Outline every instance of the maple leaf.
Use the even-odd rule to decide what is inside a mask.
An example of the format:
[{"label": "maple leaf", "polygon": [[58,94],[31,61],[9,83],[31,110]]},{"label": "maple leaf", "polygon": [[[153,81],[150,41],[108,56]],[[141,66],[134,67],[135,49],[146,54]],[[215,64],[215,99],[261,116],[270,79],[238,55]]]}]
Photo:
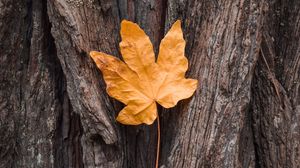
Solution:
[{"label": "maple leaf", "polygon": [[184,54],[185,42],[181,28],[181,23],[179,20],[175,22],[160,44],[158,57],[156,63],[152,44],[149,38],[141,28],[136,24],[127,20],[123,20],[121,24],[121,36],[122,40],[120,44],[120,49],[124,62],[113,56],[101,52],[91,51],[90,54],[97,66],[102,72],[107,88],[107,93],[112,97],[120,101],[127,106],[119,112],[117,119],[120,123],[128,125],[136,125],[144,123],[149,125],[152,124],[157,117],[157,109],[156,102],[166,108],[170,108],[175,106],[179,100],[185,99],[192,96],[197,87],[197,80],[184,78],[188,67],[188,61]]}]

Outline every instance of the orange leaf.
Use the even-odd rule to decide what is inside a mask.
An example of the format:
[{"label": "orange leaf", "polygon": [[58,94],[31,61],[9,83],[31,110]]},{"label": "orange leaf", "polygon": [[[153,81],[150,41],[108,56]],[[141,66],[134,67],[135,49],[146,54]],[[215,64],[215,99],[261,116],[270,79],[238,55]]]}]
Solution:
[{"label": "orange leaf", "polygon": [[193,94],[197,87],[197,80],[184,78],[188,67],[188,60],[184,55],[185,41],[183,38],[180,21],[176,21],[161,42],[157,62],[155,62],[155,57],[152,44],[149,38],[138,25],[129,21],[123,20],[121,24],[121,33],[122,41],[120,47],[124,62],[115,57],[99,52],[93,51],[89,53],[102,73],[107,86],[107,93],[112,97],[124,103],[126,107],[122,109],[117,118],[120,123],[130,125],[136,125],[144,123],[149,125],[152,124],[157,117],[157,111],[156,102],[166,108],[170,108],[175,106],[179,100],[189,98]]}]

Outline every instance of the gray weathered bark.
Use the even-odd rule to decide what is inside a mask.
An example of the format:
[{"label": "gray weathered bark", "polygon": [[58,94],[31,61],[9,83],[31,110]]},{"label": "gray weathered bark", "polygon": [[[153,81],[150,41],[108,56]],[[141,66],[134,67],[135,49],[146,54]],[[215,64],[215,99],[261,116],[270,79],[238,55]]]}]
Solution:
[{"label": "gray weathered bark", "polygon": [[161,121],[161,147],[160,167],[295,167],[300,165],[300,31],[300,2],[296,0],[277,0],[269,1],[251,0],[213,1],[199,0],[114,0],[110,1],[100,0],[52,0],[36,1],[0,0],[0,139],[0,167],[144,167],[154,167],[156,150],[156,123],[150,126],[125,126],[115,122],[115,116],[124,106],[108,96],[105,91],[105,85],[100,72],[87,54],[92,50],[102,51],[120,57],[118,44],[120,40],[119,31],[121,19],[127,19],[138,23],[149,36],[157,54],[160,41],[175,20],[181,19],[185,38],[187,43],[186,54],[189,60],[189,69],[187,76],[199,80],[199,86],[193,98],[182,101],[173,109],[158,108]]}]

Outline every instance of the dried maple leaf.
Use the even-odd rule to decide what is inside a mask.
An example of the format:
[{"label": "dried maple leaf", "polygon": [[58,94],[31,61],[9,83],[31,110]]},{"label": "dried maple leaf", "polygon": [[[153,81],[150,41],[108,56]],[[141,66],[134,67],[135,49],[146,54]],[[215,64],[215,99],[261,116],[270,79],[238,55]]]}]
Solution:
[{"label": "dried maple leaf", "polygon": [[107,86],[107,93],[112,97],[124,103],[126,107],[122,109],[117,118],[120,123],[131,125],[136,125],[144,123],[150,125],[157,117],[157,111],[156,102],[166,108],[170,108],[175,106],[179,100],[189,98],[193,94],[197,87],[197,80],[184,78],[188,67],[188,61],[184,54],[185,42],[181,28],[181,24],[179,20],[175,22],[169,31],[161,42],[157,62],[155,62],[155,57],[152,45],[149,38],[141,28],[136,24],[129,21],[123,20],[121,24],[121,35],[122,41],[120,47],[124,62],[113,56],[100,52],[93,51],[89,53],[102,73]]}]

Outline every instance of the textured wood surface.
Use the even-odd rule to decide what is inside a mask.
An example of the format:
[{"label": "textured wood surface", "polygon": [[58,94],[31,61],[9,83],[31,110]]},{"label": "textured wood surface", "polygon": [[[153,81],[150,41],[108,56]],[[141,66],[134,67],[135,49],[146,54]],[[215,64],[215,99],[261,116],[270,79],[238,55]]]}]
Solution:
[{"label": "textured wood surface", "polygon": [[186,43],[186,55],[189,60],[189,69],[187,76],[199,80],[199,86],[193,98],[182,101],[174,108],[166,110],[159,106],[159,113],[161,120],[161,147],[160,168],[224,167],[298,167],[300,163],[300,26],[300,4],[298,0],[274,0],[270,1],[248,0],[168,0],[52,0],[36,1],[0,0],[0,167],[92,167],[117,168],[122,167],[151,168],[155,166],[156,143],[156,123],[150,126],[125,126],[115,122],[115,117],[122,108],[122,104],[110,98],[105,91],[105,86],[101,73],[88,55],[89,51],[96,50],[120,57],[119,47],[120,37],[119,32],[121,19],[127,19],[138,23],[150,37],[157,55],[160,41],[175,21],[181,19]]}]

